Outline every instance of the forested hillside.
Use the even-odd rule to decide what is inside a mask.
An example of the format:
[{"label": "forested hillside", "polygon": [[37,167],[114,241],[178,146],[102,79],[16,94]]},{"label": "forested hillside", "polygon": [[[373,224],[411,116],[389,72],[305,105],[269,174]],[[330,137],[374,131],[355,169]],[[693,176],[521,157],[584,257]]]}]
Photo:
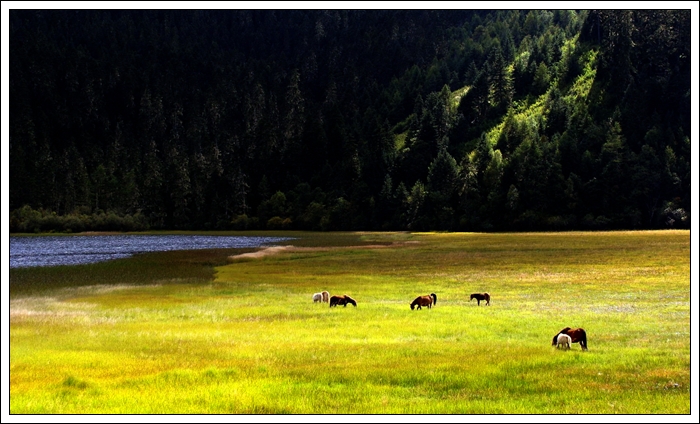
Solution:
[{"label": "forested hillside", "polygon": [[653,228],[690,228],[690,10],[652,11],[298,10],[10,10],[10,188],[11,232],[56,231],[180,229],[448,230],[473,231]]}]

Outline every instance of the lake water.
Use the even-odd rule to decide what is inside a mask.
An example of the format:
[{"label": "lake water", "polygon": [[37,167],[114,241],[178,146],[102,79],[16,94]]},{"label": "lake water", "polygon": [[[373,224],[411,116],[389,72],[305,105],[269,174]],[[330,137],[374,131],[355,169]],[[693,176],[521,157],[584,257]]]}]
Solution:
[{"label": "lake water", "polygon": [[273,244],[292,239],[283,237],[214,236],[197,235],[96,235],[94,236],[42,236],[10,237],[10,268],[86,264],[128,257],[138,253],[162,251],[222,248],[253,248]]}]

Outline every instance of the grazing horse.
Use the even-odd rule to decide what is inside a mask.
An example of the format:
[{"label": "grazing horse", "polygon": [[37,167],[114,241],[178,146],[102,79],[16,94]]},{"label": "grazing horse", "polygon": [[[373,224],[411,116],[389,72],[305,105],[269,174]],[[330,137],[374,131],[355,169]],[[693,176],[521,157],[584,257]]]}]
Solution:
[{"label": "grazing horse", "polygon": [[571,348],[571,338],[568,334],[561,333],[557,335],[557,349],[561,349],[568,350]]},{"label": "grazing horse", "polygon": [[470,301],[474,299],[478,300],[477,301],[477,302],[478,307],[480,305],[480,301],[485,300],[487,306],[490,306],[490,297],[489,293],[472,293],[470,296]]},{"label": "grazing horse", "polygon": [[435,293],[431,293],[430,295],[418,296],[410,305],[412,311],[416,306],[420,309],[422,309],[422,306],[426,306],[431,309],[432,304],[437,304],[437,297]]},{"label": "grazing horse", "polygon": [[329,307],[337,306],[338,305],[342,305],[346,307],[348,303],[353,304],[356,308],[357,304],[356,301],[347,295],[335,295],[330,297],[330,303]]},{"label": "grazing horse", "polygon": [[322,298],[323,299],[322,293],[314,293],[312,297],[314,303],[318,302],[322,302]]},{"label": "grazing horse", "polygon": [[324,303],[328,303],[329,301],[329,293],[328,291],[324,291],[320,293],[322,294],[322,300]]},{"label": "grazing horse", "polygon": [[561,334],[565,334],[571,337],[571,343],[579,343],[584,351],[588,351],[587,342],[587,336],[585,330],[582,328],[571,329],[570,327],[566,327],[559,332],[555,335],[552,341],[553,346],[558,343],[558,336]]}]

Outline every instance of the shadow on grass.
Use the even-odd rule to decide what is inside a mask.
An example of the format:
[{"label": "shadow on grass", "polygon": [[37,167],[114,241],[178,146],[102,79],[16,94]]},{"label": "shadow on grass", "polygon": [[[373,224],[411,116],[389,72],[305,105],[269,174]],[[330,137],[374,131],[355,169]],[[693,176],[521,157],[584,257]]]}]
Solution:
[{"label": "shadow on grass", "polygon": [[20,268],[10,269],[10,298],[36,295],[50,290],[103,284],[110,285],[120,284],[143,285],[183,280],[207,282],[213,279],[215,267],[226,264],[228,256],[235,252],[253,251],[250,249],[208,249],[210,250],[176,251],[138,254],[133,257],[86,265]]}]

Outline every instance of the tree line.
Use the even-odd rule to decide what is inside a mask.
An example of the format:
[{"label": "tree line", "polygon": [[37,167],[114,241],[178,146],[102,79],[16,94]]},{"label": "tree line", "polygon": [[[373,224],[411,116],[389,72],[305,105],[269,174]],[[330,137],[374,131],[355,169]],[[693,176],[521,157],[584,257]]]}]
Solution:
[{"label": "tree line", "polygon": [[643,228],[690,228],[690,12],[684,10],[620,11],[328,10],[11,10],[10,15],[10,191],[11,231],[55,231],[171,229],[456,230],[478,231]]}]

